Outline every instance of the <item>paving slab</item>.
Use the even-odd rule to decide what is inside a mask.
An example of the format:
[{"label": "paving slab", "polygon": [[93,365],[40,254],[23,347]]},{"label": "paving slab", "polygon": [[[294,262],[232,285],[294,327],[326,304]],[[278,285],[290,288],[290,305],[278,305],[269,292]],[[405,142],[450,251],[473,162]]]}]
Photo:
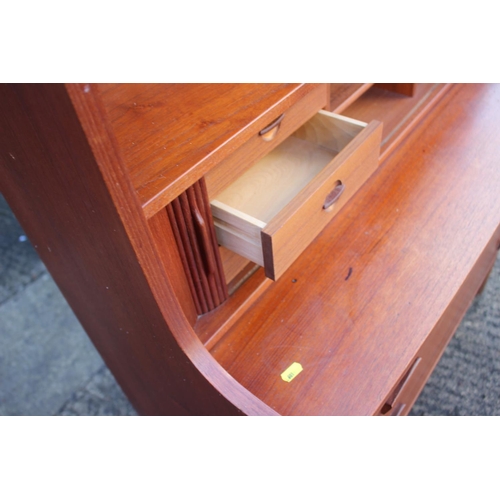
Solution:
[{"label": "paving slab", "polygon": [[24,233],[24,231],[14,216],[2,195],[0,195],[0,305],[20,291],[27,285],[43,274],[46,270],[38,255]]},{"label": "paving slab", "polygon": [[114,378],[107,367],[103,366],[89,381],[86,386],[75,393],[72,397],[59,411],[56,415],[67,416],[77,416],[81,415],[92,416],[133,416],[137,415],[135,410],[117,384]]},{"label": "paving slab", "polygon": [[51,277],[46,273],[0,306],[0,415],[54,415],[70,399],[74,392],[81,388],[104,364],[102,360],[77,320]]}]

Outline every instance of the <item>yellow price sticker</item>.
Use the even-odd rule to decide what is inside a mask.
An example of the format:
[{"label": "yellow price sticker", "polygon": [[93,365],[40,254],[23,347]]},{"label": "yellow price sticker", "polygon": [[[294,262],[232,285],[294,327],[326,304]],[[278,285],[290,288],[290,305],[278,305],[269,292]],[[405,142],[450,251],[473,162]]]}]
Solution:
[{"label": "yellow price sticker", "polygon": [[281,378],[286,382],[289,382],[295,378],[303,369],[302,365],[298,362],[294,362],[281,374]]}]

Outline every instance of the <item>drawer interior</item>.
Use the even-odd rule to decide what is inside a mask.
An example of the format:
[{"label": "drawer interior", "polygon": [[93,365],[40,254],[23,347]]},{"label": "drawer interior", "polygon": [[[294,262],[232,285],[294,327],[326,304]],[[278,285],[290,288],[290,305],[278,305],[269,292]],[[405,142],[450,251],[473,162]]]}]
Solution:
[{"label": "drawer interior", "polygon": [[257,228],[262,228],[299,194],[301,190],[321,172],[350,141],[366,127],[365,123],[347,118],[324,111],[320,111],[311,119],[261,160],[257,162],[224,191],[218,194],[216,200],[212,200],[212,208],[216,207],[214,213],[215,218],[225,220],[221,212],[225,210],[242,219]]},{"label": "drawer interior", "polygon": [[[320,230],[311,226],[299,239],[304,239],[299,243],[295,242],[290,253],[282,246],[288,243],[283,240],[275,249],[270,240],[266,227],[273,228],[273,234],[282,223],[278,222],[286,212],[288,221],[299,210],[307,197],[302,196],[313,184],[318,192],[324,190],[321,186],[325,172],[333,173],[346,159],[346,154],[341,155],[344,159],[338,162],[335,158],[343,151],[347,151],[349,143],[366,129],[368,124],[321,110],[268,154],[249,168],[234,182],[212,200],[211,205],[218,243],[222,246],[251,261],[266,268],[266,275],[275,279],[286,267],[283,263],[291,260],[291,255],[298,252],[298,247],[305,247],[304,241]],[[282,271],[275,272],[274,258],[276,250],[282,253],[278,261]],[[330,219],[322,217],[319,226],[323,225]],[[264,236],[267,242],[264,248]],[[318,228],[318,220],[314,225]]]}]

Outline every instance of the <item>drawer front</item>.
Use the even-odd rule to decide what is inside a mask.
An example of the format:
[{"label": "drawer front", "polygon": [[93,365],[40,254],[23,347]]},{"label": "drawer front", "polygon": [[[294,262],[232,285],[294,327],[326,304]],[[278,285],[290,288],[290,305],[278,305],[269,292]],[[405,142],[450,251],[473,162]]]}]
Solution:
[{"label": "drawer front", "polygon": [[[277,280],[290,265],[342,208],[377,168],[382,130],[382,123],[373,121],[343,149],[325,169],[317,175],[311,183],[299,193],[297,197],[282,210],[262,231],[262,245],[264,265],[267,277]],[[337,195],[341,192],[340,197],[328,208],[323,207]],[[346,118],[346,127],[350,121]],[[330,200],[326,199],[331,194]]]},{"label": "drawer front", "polygon": [[453,299],[449,304],[432,330],[417,352],[415,358],[421,360],[414,370],[408,369],[407,373],[412,372],[409,376],[403,375],[402,380],[406,379],[405,384],[398,383],[375,414],[395,416],[408,414],[432,372],[436,366],[477,293],[494,264],[496,260],[499,247],[499,238],[500,234],[497,230],[486,246]]},{"label": "drawer front", "polygon": [[[285,102],[278,103],[273,109],[269,110],[262,119],[263,124],[261,129],[243,145],[213,169],[207,173],[205,177],[210,200],[236,180],[243,172],[272,150],[326,105],[326,84],[309,84],[313,89],[297,102],[290,106]],[[271,129],[266,132],[267,128]]]},{"label": "drawer front", "polygon": [[376,414],[379,416],[399,416],[404,414],[408,411],[410,407],[407,400],[409,390],[414,383],[422,377],[422,373],[425,373],[425,366],[427,362],[427,359],[423,359],[420,355],[412,361],[409,367],[404,373],[400,381],[398,382],[389,395],[383,405]]}]

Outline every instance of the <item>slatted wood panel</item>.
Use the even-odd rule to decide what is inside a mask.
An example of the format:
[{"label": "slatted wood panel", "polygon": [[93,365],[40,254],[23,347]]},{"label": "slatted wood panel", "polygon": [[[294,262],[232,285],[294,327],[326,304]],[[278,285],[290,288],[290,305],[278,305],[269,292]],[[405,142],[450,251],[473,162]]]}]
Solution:
[{"label": "slatted wood panel", "polygon": [[201,315],[213,310],[228,298],[228,293],[217,242],[205,182],[203,177],[167,206],[167,212],[171,223],[181,259],[198,315]]}]

